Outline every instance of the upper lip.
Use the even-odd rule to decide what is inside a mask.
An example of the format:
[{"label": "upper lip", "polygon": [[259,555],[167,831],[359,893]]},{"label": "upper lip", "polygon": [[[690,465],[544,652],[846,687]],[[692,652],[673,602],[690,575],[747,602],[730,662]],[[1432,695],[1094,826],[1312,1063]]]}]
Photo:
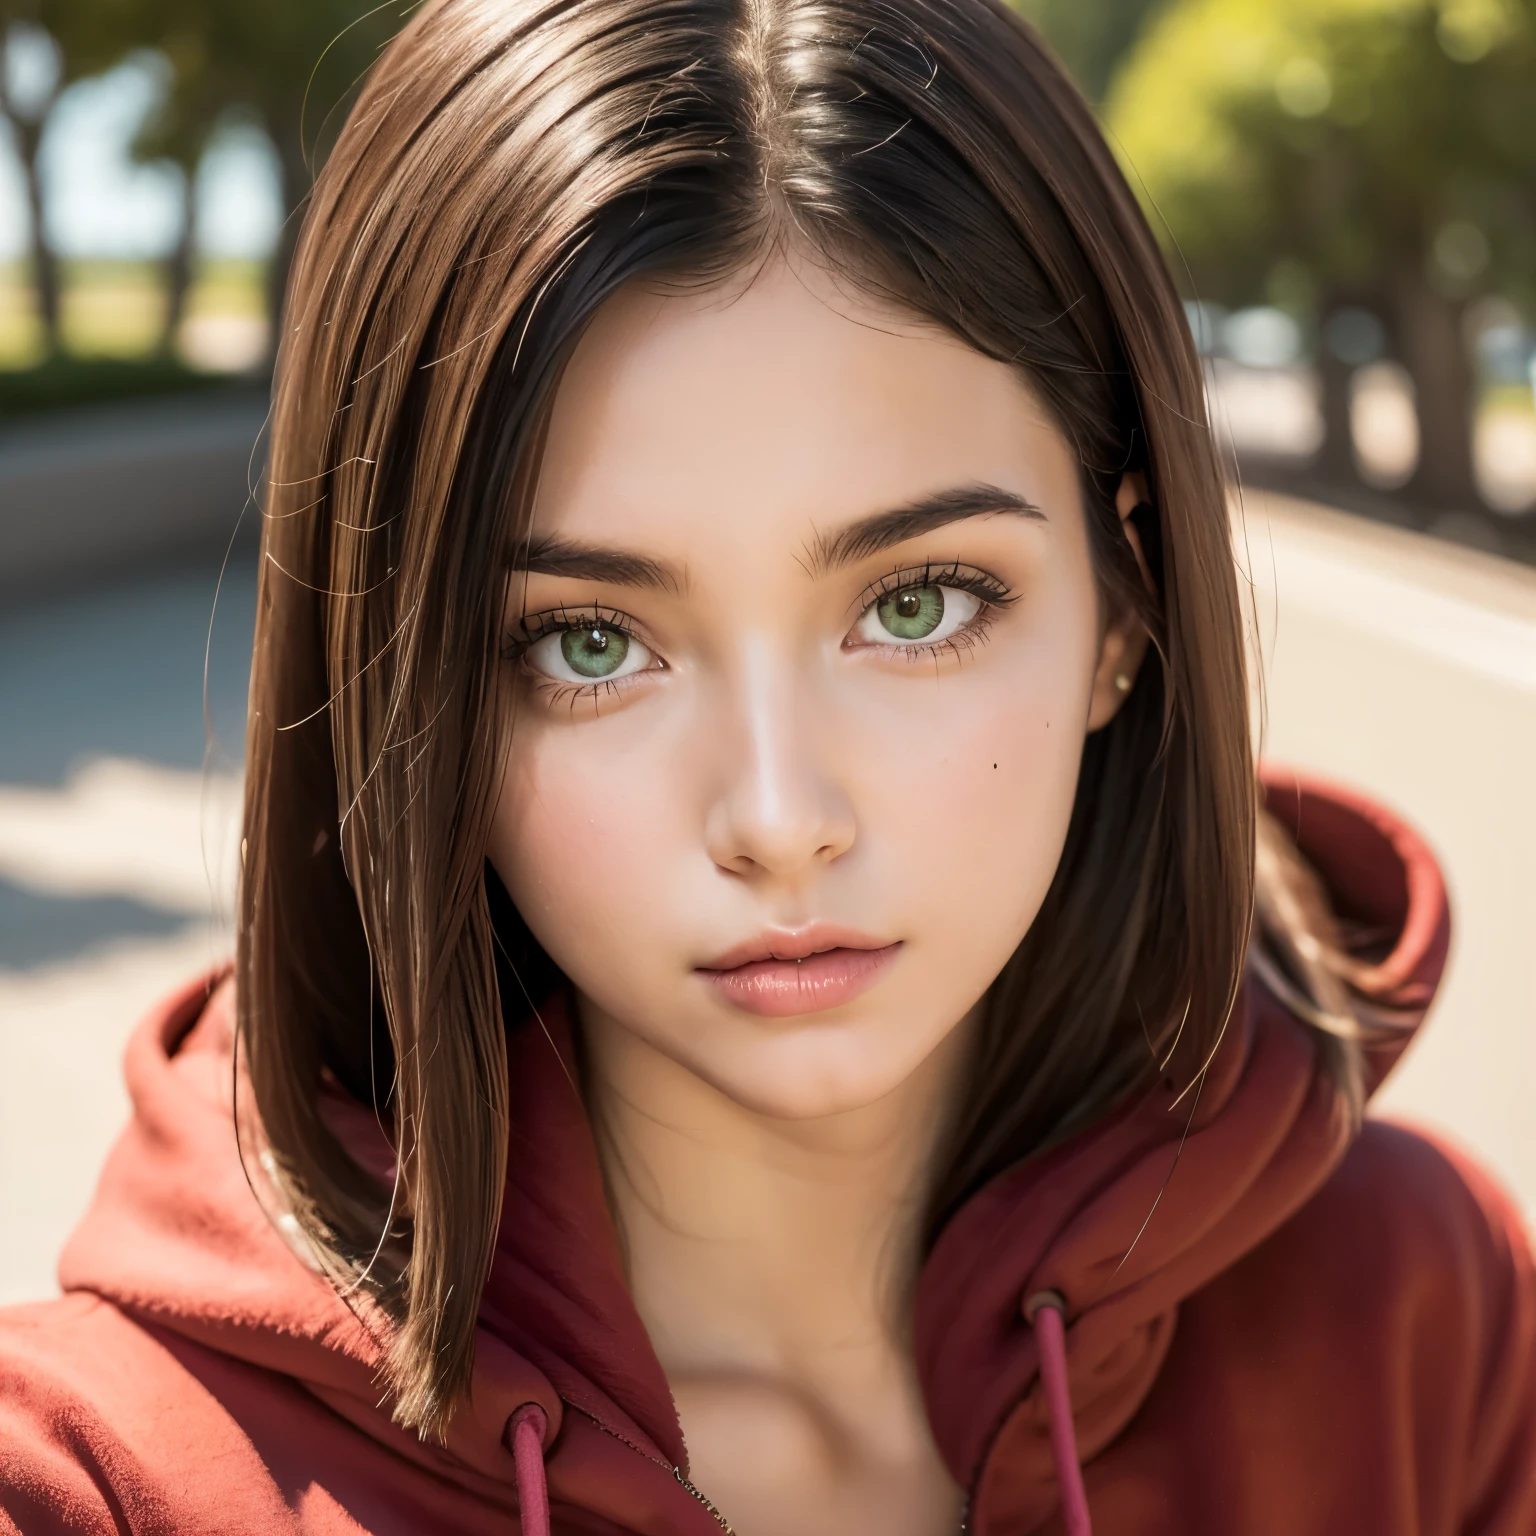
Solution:
[{"label": "upper lip", "polygon": [[707,962],[701,969],[723,971],[766,960],[800,960],[815,954],[838,948],[873,950],[889,947],[890,941],[872,937],[858,930],[833,923],[815,922],[798,928],[770,928],[753,938],[742,942]]}]

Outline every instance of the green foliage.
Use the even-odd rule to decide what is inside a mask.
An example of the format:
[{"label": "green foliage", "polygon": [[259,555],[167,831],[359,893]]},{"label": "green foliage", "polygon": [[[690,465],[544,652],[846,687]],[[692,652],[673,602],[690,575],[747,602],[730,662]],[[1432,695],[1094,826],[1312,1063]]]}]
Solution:
[{"label": "green foliage", "polygon": [[1182,0],[1158,16],[1113,87],[1107,106],[1108,125],[1158,227],[1174,246],[1201,296],[1235,303],[1297,291],[1300,272],[1323,291],[1362,292],[1427,281],[1447,298],[1463,297],[1496,281],[1507,289],[1530,283],[1536,270],[1536,0]]},{"label": "green foliage", "polygon": [[146,128],[137,147],[141,155],[167,155],[190,170],[219,119],[232,109],[256,116],[278,147],[291,200],[302,195],[308,167],[340,120],[337,109],[402,20],[409,4],[395,0],[378,7],[367,0],[88,0],[31,0],[43,24],[56,36],[79,73],[105,69],[138,47],[158,50],[171,66],[170,88],[162,112]]},{"label": "green foliage", "polygon": [[59,353],[34,368],[16,372],[0,371],[0,420],[77,406],[139,398],[250,389],[251,380],[201,372],[169,358],[121,359],[81,359]]},{"label": "green foliage", "polygon": [[1162,0],[1009,0],[1012,5],[1041,31],[1091,101],[1101,101],[1117,68]]},{"label": "green foliage", "polygon": [[[47,29],[61,48],[68,79],[104,71],[135,52],[148,50],[166,72],[166,87],[159,108],[140,129],[131,150],[139,160],[170,160],[183,170],[187,192],[182,233],[166,264],[167,309],[161,350],[172,350],[192,279],[195,169],[217,128],[233,116],[256,122],[266,130],[278,154],[284,210],[292,214],[307,194],[314,170],[342,121],[353,89],[409,11],[414,0],[137,0],[0,0],[0,22],[13,10]],[[38,287],[51,349],[57,351],[59,305],[50,252],[34,239],[34,269],[44,275]],[[274,313],[280,308],[296,225],[289,219],[269,270],[269,304]],[[37,201],[36,142],[20,135],[29,181]]]}]

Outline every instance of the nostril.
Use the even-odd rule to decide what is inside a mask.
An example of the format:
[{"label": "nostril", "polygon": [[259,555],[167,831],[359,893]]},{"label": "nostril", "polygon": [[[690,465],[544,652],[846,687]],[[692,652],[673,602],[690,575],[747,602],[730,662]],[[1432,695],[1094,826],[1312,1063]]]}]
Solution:
[{"label": "nostril", "polygon": [[737,855],[715,860],[717,866],[729,873],[744,878],[753,875],[761,867],[751,858],[744,855]]}]

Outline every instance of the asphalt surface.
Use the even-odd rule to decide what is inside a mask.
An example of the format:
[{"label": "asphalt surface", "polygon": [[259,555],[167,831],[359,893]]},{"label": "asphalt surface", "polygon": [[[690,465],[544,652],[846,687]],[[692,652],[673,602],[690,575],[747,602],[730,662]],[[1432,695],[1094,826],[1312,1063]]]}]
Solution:
[{"label": "asphalt surface", "polygon": [[0,615],[0,1230],[0,1303],[50,1294],[57,1251],[88,1202],[102,1161],[128,1113],[119,1067],[123,1044],[136,1019],[169,987],[228,953],[238,825],[238,776],[254,610],[255,563],[248,555],[221,576],[219,563],[204,563],[12,606]]}]

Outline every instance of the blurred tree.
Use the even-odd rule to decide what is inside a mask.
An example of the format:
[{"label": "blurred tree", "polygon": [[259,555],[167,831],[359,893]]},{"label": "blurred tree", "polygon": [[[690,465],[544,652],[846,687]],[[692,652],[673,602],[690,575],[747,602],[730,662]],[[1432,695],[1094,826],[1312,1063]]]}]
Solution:
[{"label": "blurred tree", "polygon": [[64,46],[95,69],[105,68],[136,48],[155,48],[171,65],[168,89],[160,110],[145,124],[134,147],[140,157],[173,159],[186,175],[187,199],[182,238],[169,260],[170,300],[166,336],[168,344],[180,319],[192,271],[197,165],[215,128],[228,112],[243,110],[258,119],[276,149],[286,221],[269,275],[270,312],[278,316],[298,221],[291,218],[307,195],[314,170],[339,122],[351,91],[410,8],[407,0],[241,0],[29,0]]},{"label": "blurred tree", "polygon": [[1136,41],[1149,18],[1164,0],[1009,0],[1043,34],[1091,101],[1102,101],[1116,69]]},{"label": "blurred tree", "polygon": [[1195,296],[1234,305],[1277,296],[1311,309],[1325,342],[1320,348],[1334,468],[1349,455],[1338,434],[1347,421],[1350,313],[1375,312],[1414,383],[1420,420],[1420,457],[1407,493],[1424,507],[1476,506],[1471,440],[1474,376],[1463,324],[1468,301],[1492,288],[1528,296],[1536,273],[1536,0],[1180,0],[1156,17],[1112,88],[1106,112],[1117,141]]},{"label": "blurred tree", "polygon": [[163,59],[167,76],[159,102],[140,127],[129,151],[138,162],[169,161],[181,171],[184,190],[183,216],[176,243],[167,259],[167,302],[159,350],[167,354],[172,350],[191,285],[196,213],[195,202],[196,168],[212,128],[226,105],[218,97],[217,83],[199,55],[196,34],[165,35],[159,25],[164,7],[121,0],[32,0],[33,7],[79,75],[101,74],[137,51],[153,47]]},{"label": "blurred tree", "polygon": [[38,158],[43,129],[49,110],[65,82],[79,71],[43,26],[40,14],[42,0],[0,0],[0,112],[9,127],[21,166],[29,212],[29,252],[35,295],[48,353],[59,350],[61,286],[57,259],[48,239]]}]

